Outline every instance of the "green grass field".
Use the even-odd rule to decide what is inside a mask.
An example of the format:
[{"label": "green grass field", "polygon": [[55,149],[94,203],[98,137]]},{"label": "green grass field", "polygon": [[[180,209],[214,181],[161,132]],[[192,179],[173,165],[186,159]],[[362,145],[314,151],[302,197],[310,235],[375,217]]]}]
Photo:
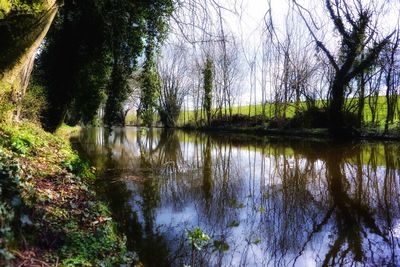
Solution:
[{"label": "green grass field", "polygon": [[[381,127],[383,126],[386,118],[387,108],[386,103],[386,99],[384,96],[380,96],[378,99],[375,122]],[[255,115],[262,115],[262,104],[257,104],[259,105],[253,106],[232,107],[232,114],[238,114],[254,116]],[[178,120],[178,125],[181,126],[188,123],[193,123],[195,120],[195,111],[191,110],[189,111],[181,112],[180,116]],[[367,97],[365,100],[364,117],[364,121],[369,124],[372,120],[372,113],[369,104],[368,105],[369,100]],[[293,117],[295,113],[295,107],[293,103],[288,103],[286,111],[286,117],[289,118]],[[273,116],[274,112],[274,108],[273,104],[266,104],[266,116],[269,118]],[[400,108],[400,100],[399,98],[397,105],[394,122],[399,122]],[[128,124],[131,122],[136,122],[136,115],[131,114],[127,116],[127,120]],[[353,106],[357,103],[357,99],[347,99],[347,105]],[[317,101],[317,106],[321,107],[325,106],[323,101]],[[198,113],[198,119],[205,119],[205,115],[201,116],[200,110]],[[301,109],[306,109],[306,105],[303,101],[300,105]],[[216,113],[217,109],[212,112]],[[227,109],[226,113],[229,114],[229,112]],[[226,110],[223,110],[224,115]]]}]

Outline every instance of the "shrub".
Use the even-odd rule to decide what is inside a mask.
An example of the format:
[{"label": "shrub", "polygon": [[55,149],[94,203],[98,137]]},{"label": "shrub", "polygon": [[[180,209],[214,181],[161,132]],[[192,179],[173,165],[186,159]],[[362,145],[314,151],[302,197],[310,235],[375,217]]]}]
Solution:
[{"label": "shrub", "polygon": [[1,82],[0,80],[0,122],[3,122],[7,120],[9,115],[10,115],[11,111],[15,108],[14,104],[10,101],[12,92],[11,90],[11,86]]},{"label": "shrub", "polygon": [[28,88],[28,89],[26,94],[22,102],[22,108],[21,117],[24,119],[32,121],[39,121],[42,113],[45,109],[47,106],[47,100],[44,88],[38,85],[33,85]]},{"label": "shrub", "polygon": [[86,178],[94,178],[94,175],[90,168],[90,167],[89,163],[85,160],[76,155],[73,155],[68,159],[62,162],[63,167],[64,167],[69,171],[79,177]]},{"label": "shrub", "polygon": [[249,116],[241,114],[235,114],[231,116],[223,116],[215,118],[213,118],[211,122],[211,126],[216,127],[227,127],[231,126],[242,127],[252,127],[262,125],[266,122],[266,118],[262,115]]},{"label": "shrub", "polygon": [[306,110],[295,114],[294,117],[289,120],[288,127],[291,128],[325,128],[329,127],[329,115],[327,110],[323,108],[313,107],[311,108]]},{"label": "shrub", "polygon": [[12,254],[8,249],[7,245],[14,241],[16,237],[15,233],[17,228],[20,230],[22,219],[27,217],[21,213],[23,204],[20,196],[19,185],[20,181],[18,175],[20,168],[18,164],[14,163],[10,157],[5,155],[3,151],[0,148],[0,266],[7,266],[8,261],[14,258]]}]

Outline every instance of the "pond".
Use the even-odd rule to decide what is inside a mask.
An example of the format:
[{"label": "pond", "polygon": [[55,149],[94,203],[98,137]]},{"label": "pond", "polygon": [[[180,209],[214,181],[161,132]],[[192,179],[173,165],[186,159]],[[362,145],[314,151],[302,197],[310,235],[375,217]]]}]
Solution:
[{"label": "pond", "polygon": [[80,139],[81,147],[96,168],[99,176],[97,187],[98,194],[109,203],[120,230],[126,235],[129,250],[137,252],[144,266],[328,266],[332,265],[359,266],[400,266],[400,144],[395,142],[362,142],[342,143],[317,140],[285,139],[239,135],[143,129],[134,128],[116,129],[110,134],[102,128],[83,129]]}]

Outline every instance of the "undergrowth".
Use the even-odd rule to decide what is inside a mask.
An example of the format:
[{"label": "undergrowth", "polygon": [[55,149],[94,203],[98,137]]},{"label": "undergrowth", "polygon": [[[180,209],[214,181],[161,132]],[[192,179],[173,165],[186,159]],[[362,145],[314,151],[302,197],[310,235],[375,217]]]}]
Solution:
[{"label": "undergrowth", "polygon": [[56,265],[61,266],[111,266],[134,262],[135,255],[126,254],[125,239],[116,233],[116,226],[111,217],[107,206],[97,200],[95,193],[91,188],[94,176],[89,164],[75,153],[64,135],[73,132],[72,128],[65,127],[56,136],[46,132],[36,125],[31,123],[26,123],[16,126],[0,124],[0,266]]}]

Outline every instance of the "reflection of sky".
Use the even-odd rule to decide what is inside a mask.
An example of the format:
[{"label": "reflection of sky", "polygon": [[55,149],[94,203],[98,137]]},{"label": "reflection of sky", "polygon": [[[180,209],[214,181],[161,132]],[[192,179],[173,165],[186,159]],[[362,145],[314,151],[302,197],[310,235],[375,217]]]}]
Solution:
[{"label": "reflection of sky", "polygon": [[[294,264],[298,266],[320,266],[331,246],[337,238],[336,214],[332,215],[316,234],[311,234],[316,225],[322,222],[332,205],[326,174],[326,163],[320,159],[316,159],[311,162],[305,156],[291,153],[285,154],[270,144],[262,155],[262,147],[237,147],[225,145],[219,146],[212,142],[211,150],[212,162],[212,178],[211,197],[207,204],[203,187],[204,142],[199,141],[198,146],[192,141],[180,142],[178,149],[182,150],[179,166],[191,166],[177,171],[178,175],[170,174],[163,176],[156,174],[154,179],[160,195],[160,201],[154,211],[155,216],[154,227],[170,244],[171,258],[179,247],[176,243],[177,239],[185,242],[185,230],[198,226],[213,239],[226,241],[231,249],[221,255],[210,248],[203,251],[201,255],[212,266],[220,263],[224,266],[286,266]],[[393,230],[393,242],[400,242],[400,222],[398,206],[399,192],[395,190],[390,191],[389,203],[381,203],[384,190],[386,168],[381,166],[373,168],[365,164],[361,166],[363,174],[362,185],[363,191],[361,200],[370,206],[377,223],[383,232]],[[390,245],[368,229],[363,227],[365,259],[390,259]],[[144,224],[144,216],[142,212],[144,183],[128,181],[126,185],[132,193],[130,204],[133,212],[138,214],[140,223]],[[132,152],[132,162],[138,162],[139,154],[135,135],[131,135],[135,140],[128,138],[123,142],[123,146],[118,145],[112,157]],[[348,163],[345,168],[349,196],[356,196],[359,185],[356,178],[357,165]],[[179,259],[174,263],[178,266],[189,263],[190,255],[185,259]],[[385,215],[385,210],[390,213],[392,225],[388,225]],[[154,150],[159,137],[155,137],[151,145]],[[396,258],[399,251],[398,245],[393,247]],[[351,264],[351,252],[344,263]],[[229,158],[230,165],[224,169]],[[398,173],[392,178],[399,179]],[[366,173],[370,173],[370,178],[366,177]],[[228,174],[224,178],[224,170]]]}]

